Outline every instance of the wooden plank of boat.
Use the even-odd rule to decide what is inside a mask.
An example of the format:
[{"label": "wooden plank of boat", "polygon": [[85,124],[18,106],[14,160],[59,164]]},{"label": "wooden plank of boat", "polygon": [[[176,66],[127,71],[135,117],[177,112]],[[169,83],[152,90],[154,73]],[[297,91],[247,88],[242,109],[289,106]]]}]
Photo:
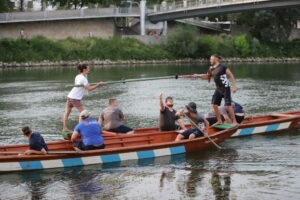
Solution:
[{"label": "wooden plank of boat", "polygon": [[[276,134],[285,132],[291,130],[300,128],[300,111],[293,111],[295,112],[290,112],[278,114],[269,115],[255,116],[252,118],[246,118],[240,125],[238,131],[231,136],[232,137],[239,137],[248,136],[256,134]],[[159,132],[159,127],[154,127],[156,128],[135,129],[135,133],[138,134],[151,133],[155,132]],[[121,134],[109,132],[104,131],[104,135],[121,135]],[[191,125],[185,125],[189,127]]]},{"label": "wooden plank of boat", "polygon": [[[0,154],[0,172],[5,172],[29,170],[33,170],[53,168],[66,167],[106,163],[119,162],[123,161],[158,157],[165,156],[170,156],[199,150],[213,146],[212,142],[206,137],[201,137],[190,140],[184,140],[177,142],[174,141],[178,132],[170,131],[168,132],[160,132],[130,135],[126,135],[115,137],[111,137],[105,138],[105,142],[106,148],[101,150],[84,151],[84,153],[76,154],[62,154],[40,155],[27,155],[22,156],[6,154]],[[221,131],[214,128],[209,128],[209,134],[211,139],[218,144],[231,136],[238,128],[235,128]],[[49,151],[63,151],[72,152],[72,143],[68,141],[55,142],[47,143]],[[28,145],[12,145],[8,146],[0,146],[0,152],[25,151],[28,147]]]}]

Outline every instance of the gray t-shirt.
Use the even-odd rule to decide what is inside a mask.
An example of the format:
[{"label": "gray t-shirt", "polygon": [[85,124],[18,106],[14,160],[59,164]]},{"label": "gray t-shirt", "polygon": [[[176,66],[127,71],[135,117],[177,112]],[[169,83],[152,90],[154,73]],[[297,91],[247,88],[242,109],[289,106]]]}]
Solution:
[{"label": "gray t-shirt", "polygon": [[122,125],[122,122],[121,122],[124,117],[123,112],[118,107],[114,107],[110,106],[106,108],[102,111],[102,112],[100,116],[102,120],[103,128],[105,130],[109,130],[117,128]]}]

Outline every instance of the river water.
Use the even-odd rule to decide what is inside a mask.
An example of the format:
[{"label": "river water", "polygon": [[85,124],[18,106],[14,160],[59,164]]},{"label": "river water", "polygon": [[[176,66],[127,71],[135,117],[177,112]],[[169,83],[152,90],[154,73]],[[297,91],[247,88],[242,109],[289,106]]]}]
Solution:
[{"label": "river water", "polygon": [[[0,175],[0,199],[219,199],[300,199],[300,131],[292,131],[287,133],[275,136],[255,136],[228,140],[222,143],[223,150],[210,149],[193,153],[171,157],[164,157],[153,160],[134,161],[109,165],[98,165],[75,168],[58,169],[28,172],[4,174]],[[72,84],[77,73],[75,67],[44,67],[40,68],[16,69],[0,69],[0,145],[27,143],[20,131],[22,126],[29,125],[34,130],[42,133],[46,141],[54,141],[62,139],[59,134],[62,126],[62,118],[65,106],[66,97],[70,89],[65,87],[66,84]],[[215,85],[202,80],[187,79],[150,81],[108,85],[89,92],[84,99],[84,105],[91,111],[94,118],[98,118],[100,112],[107,104],[108,99],[115,98],[119,100],[120,105],[127,119],[124,123],[134,128],[150,127],[157,126],[159,111],[158,97],[160,92],[167,96],[173,96],[175,101],[175,108],[179,109],[190,101],[196,101],[199,113],[205,113],[211,110],[210,103]],[[238,91],[232,98],[243,105],[254,115],[274,113],[299,110],[300,94],[300,64],[241,64],[229,66],[237,80]],[[88,77],[90,82],[174,75],[183,74],[205,73],[208,67],[204,65],[171,65],[169,66],[134,66],[92,67],[91,72]],[[74,110],[70,117],[70,129],[75,126],[78,119],[78,112]]]}]

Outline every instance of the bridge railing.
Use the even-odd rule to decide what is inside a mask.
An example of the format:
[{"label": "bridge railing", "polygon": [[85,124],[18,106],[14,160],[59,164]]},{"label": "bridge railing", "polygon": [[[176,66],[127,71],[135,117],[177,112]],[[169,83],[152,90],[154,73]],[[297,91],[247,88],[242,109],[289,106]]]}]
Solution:
[{"label": "bridge railing", "polygon": [[252,3],[263,1],[269,1],[267,0],[179,0],[181,1],[176,0],[178,1],[169,2],[165,2],[160,5],[154,5],[153,8],[149,14],[152,14],[161,12],[174,11],[184,9],[188,9],[198,7],[207,7],[220,6],[233,4]]},{"label": "bridge railing", "polygon": [[138,16],[140,13],[139,8],[134,7],[128,8],[130,7],[122,8],[116,7],[114,8],[96,8],[90,9],[68,10],[60,10],[46,11],[24,12],[2,13],[0,13],[0,23],[18,22],[35,21],[51,20],[66,19],[71,19],[99,17],[111,17],[134,16]]}]

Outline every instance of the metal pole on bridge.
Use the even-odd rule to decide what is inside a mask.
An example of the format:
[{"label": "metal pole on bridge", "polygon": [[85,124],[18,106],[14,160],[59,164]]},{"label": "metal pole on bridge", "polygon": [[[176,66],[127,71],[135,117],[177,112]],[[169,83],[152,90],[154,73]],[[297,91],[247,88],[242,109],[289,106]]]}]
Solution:
[{"label": "metal pole on bridge", "polygon": [[143,37],[145,34],[145,25],[146,9],[146,0],[141,0],[140,3],[140,33]]}]

